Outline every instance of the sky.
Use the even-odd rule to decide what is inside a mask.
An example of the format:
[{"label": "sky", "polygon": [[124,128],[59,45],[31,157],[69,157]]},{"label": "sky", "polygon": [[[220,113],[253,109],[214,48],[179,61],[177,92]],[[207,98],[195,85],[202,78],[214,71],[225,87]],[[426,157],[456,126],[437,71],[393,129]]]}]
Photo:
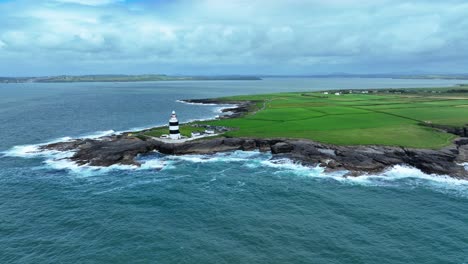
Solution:
[{"label": "sky", "polygon": [[190,75],[257,74],[302,75],[307,74],[350,73],[468,73],[468,0],[425,1],[419,0],[241,0],[234,1],[224,0],[35,0],[0,0],[0,76],[34,76],[72,74],[138,74],[153,73]]}]

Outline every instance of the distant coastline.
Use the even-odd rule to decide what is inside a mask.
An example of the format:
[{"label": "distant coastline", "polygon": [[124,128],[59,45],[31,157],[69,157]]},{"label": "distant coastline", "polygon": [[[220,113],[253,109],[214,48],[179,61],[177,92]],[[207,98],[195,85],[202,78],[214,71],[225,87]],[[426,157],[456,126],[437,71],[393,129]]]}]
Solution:
[{"label": "distant coastline", "polygon": [[261,80],[261,78],[256,76],[232,75],[201,76],[172,76],[160,74],[145,74],[143,75],[68,75],[52,76],[30,77],[0,77],[0,83],[62,83],[85,82],[134,82],[157,81],[195,81],[199,80],[203,81],[218,80]]},{"label": "distant coastline", "polygon": [[62,83],[85,82],[139,82],[162,81],[205,81],[228,80],[245,80],[249,81],[256,80],[261,80],[264,78],[379,78],[404,79],[449,80],[468,80],[468,74],[359,74],[336,73],[332,74],[298,75],[176,75],[154,74],[127,75],[125,74],[106,74],[84,75],[69,75],[47,76],[25,77],[0,77],[0,83]]},{"label": "distant coastline", "polygon": [[324,74],[302,75],[259,75],[260,77],[265,78],[272,77],[272,78],[276,77],[289,78],[323,78],[379,78],[402,79],[420,79],[437,80],[435,79],[442,80],[468,80],[468,74],[396,74],[392,73],[386,74],[385,73],[381,74],[359,74],[337,73],[331,74]]}]

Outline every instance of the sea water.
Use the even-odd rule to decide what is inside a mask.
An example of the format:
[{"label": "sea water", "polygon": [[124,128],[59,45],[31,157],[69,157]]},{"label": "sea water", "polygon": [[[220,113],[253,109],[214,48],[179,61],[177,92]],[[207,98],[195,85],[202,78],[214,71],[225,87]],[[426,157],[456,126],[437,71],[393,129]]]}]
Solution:
[{"label": "sea water", "polygon": [[428,80],[273,78],[260,81],[205,81],[121,83],[19,84],[0,84],[0,254],[0,263],[468,263],[468,182],[441,175],[428,175],[408,166],[396,166],[383,173],[352,178],[343,177],[344,172],[326,173],[319,167],[307,167],[257,151],[238,151],[208,155],[171,156],[154,153],[139,157],[142,167],[116,165],[106,168],[79,166],[66,160],[73,153],[37,152],[40,144],[80,137],[92,137],[165,124],[172,110],[176,110],[181,122],[218,116],[220,107],[183,104],[177,100],[244,94],[289,91],[310,91],[323,89],[448,86],[461,81]]}]

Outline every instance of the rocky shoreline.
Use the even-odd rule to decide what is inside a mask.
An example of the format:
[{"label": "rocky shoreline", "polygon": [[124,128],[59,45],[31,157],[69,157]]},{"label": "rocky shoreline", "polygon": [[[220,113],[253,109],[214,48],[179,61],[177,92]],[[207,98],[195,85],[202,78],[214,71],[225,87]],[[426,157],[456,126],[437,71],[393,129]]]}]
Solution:
[{"label": "rocky shoreline", "polygon": [[[216,137],[178,143],[167,143],[154,138],[133,136],[125,134],[92,139],[79,139],[45,145],[41,149],[60,151],[73,151],[74,155],[70,159],[80,165],[99,166],[110,166],[115,164],[140,165],[135,158],[139,155],[157,151],[163,154],[175,155],[194,154],[213,154],[219,152],[242,150],[246,151],[255,150],[272,153],[274,157],[286,157],[304,164],[313,166],[318,165],[325,167],[327,171],[348,170],[348,176],[357,176],[369,173],[377,173],[396,165],[408,165],[416,168],[427,174],[447,175],[452,177],[468,179],[468,172],[461,164],[468,162],[468,138],[462,137],[454,141],[452,145],[439,150],[405,148],[401,147],[375,146],[337,146],[315,142],[308,140],[279,138],[271,139],[238,138]],[[224,109],[224,112],[232,112],[227,118],[238,117],[252,110],[253,102],[228,102],[237,105],[237,107]],[[207,99],[208,100],[185,100],[185,102],[196,103],[227,104],[227,102]]]},{"label": "rocky shoreline", "polygon": [[233,105],[233,107],[224,108],[220,111],[223,113],[229,113],[229,115],[223,115],[219,117],[220,119],[229,118],[233,118],[240,117],[246,114],[251,111],[254,106],[254,102],[248,101],[223,101],[216,99],[187,99],[185,100],[180,100],[180,102],[195,104],[209,104],[222,105],[224,104]]}]

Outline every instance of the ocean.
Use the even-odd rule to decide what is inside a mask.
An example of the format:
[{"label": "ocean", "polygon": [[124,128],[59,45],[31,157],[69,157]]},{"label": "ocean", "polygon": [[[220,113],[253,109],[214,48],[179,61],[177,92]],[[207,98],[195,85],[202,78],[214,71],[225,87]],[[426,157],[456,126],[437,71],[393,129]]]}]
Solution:
[{"label": "ocean", "polygon": [[306,167],[286,159],[274,159],[267,153],[238,151],[208,155],[171,156],[155,153],[139,157],[143,167],[117,166],[106,168],[79,166],[64,159],[71,153],[35,152],[40,144],[72,138],[92,137],[166,124],[172,110],[176,110],[181,122],[212,118],[220,114],[220,106],[206,106],[183,104],[177,100],[245,94],[290,91],[311,91],[325,89],[368,88],[438,87],[458,84],[464,81],[371,79],[361,78],[268,78],[261,81],[190,81],[115,83],[0,84],[0,263],[381,263],[468,263],[468,181],[458,180],[441,175],[427,175],[411,167],[396,166],[381,174],[344,179],[341,173],[326,173],[319,167]]}]

